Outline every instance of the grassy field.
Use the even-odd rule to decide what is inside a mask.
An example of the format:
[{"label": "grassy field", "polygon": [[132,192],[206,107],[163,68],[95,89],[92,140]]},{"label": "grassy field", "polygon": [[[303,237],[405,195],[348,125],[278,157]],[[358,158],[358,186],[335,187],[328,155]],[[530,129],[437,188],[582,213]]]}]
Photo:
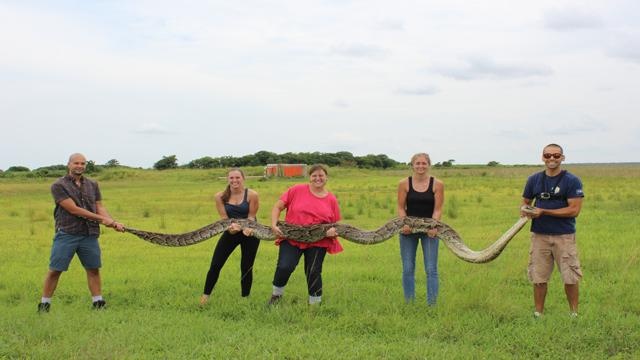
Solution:
[{"label": "grassy field", "polygon": [[[321,359],[382,358],[405,359],[439,358],[482,359],[540,358],[560,359],[640,359],[640,300],[639,261],[640,165],[568,165],[570,170],[582,177],[586,198],[578,223],[578,241],[585,278],[581,284],[580,318],[570,319],[560,279],[556,271],[550,284],[545,317],[533,320],[532,289],[526,278],[530,234],[524,229],[495,261],[481,265],[465,263],[440,246],[440,298],[437,307],[426,307],[423,265],[417,267],[416,304],[403,303],[399,249],[397,237],[375,246],[363,246],[343,241],[345,252],[325,259],[323,305],[308,307],[303,270],[298,268],[288,284],[283,304],[273,308],[266,307],[278,250],[271,242],[262,242],[255,265],[252,296],[241,299],[239,280],[239,248],[231,257],[222,272],[210,304],[203,308],[197,305],[216,239],[185,248],[167,248],[147,243],[133,236],[103,229],[103,289],[109,308],[101,312],[92,311],[84,271],[76,258],[62,277],[49,314],[36,314],[53,234],[52,201],[49,189],[52,179],[0,178],[0,358],[77,358],[81,359],[128,358],[234,358]],[[191,230],[217,220],[212,195],[224,187],[224,171],[188,170],[163,171],[110,169],[94,176],[101,184],[105,205],[116,219],[130,226],[146,230],[175,233]],[[495,240],[516,221],[524,179],[540,167],[476,167],[439,169],[434,173],[446,183],[445,221],[460,233],[471,248],[480,250]],[[328,188],[338,196],[345,222],[371,230],[395,216],[395,197],[398,180],[409,173],[403,170],[375,171],[352,169],[331,169]],[[271,206],[286,187],[301,180],[249,180],[246,184],[260,193],[259,221],[267,224]],[[247,169],[249,174],[260,174],[259,168]]]}]

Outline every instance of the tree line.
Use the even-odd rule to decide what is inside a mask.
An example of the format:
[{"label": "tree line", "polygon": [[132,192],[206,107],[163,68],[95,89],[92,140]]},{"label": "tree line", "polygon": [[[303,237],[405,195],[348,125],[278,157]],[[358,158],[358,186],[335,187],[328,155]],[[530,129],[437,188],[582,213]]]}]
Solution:
[{"label": "tree line", "polygon": [[[300,152],[296,153],[290,152],[279,154],[267,151],[259,151],[254,154],[237,157],[231,156],[213,157],[207,156],[192,160],[185,164],[179,165],[176,155],[164,156],[153,165],[154,169],[159,170],[183,168],[194,169],[203,169],[260,166],[280,163],[287,164],[312,164],[321,163],[329,166],[354,167],[372,169],[385,169],[407,164],[396,161],[383,154],[370,154],[363,156],[354,156],[351,152],[343,151],[332,153],[310,152]],[[65,175],[67,169],[67,165],[52,165],[31,170],[24,166],[12,166],[3,172],[0,168],[0,177],[12,173],[27,173],[27,177],[52,177]],[[91,160],[87,161],[86,173],[92,173],[97,172],[104,168],[123,167],[117,159],[112,159],[101,165]],[[436,163],[433,167],[452,167],[455,160],[450,159],[445,161]],[[499,162],[491,161],[486,166],[499,166]]]},{"label": "tree line", "polygon": [[[24,176],[28,178],[49,177],[60,177],[65,175],[68,169],[67,165],[60,164],[56,165],[53,165],[41,167],[34,169],[30,169],[24,166],[11,166],[5,171],[0,170],[0,177],[10,176],[13,174],[24,174]],[[89,174],[101,171],[103,168],[116,167],[120,166],[117,162],[117,160],[111,160],[103,165],[99,165],[88,159],[85,172]]]},{"label": "tree line", "polygon": [[[237,157],[231,156],[213,157],[207,156],[192,160],[185,164],[179,165],[176,155],[164,156],[153,165],[154,169],[159,170],[183,168],[192,169],[203,169],[260,166],[274,163],[305,164],[323,163],[329,166],[336,166],[386,169],[402,164],[383,154],[359,156],[355,156],[351,153],[344,151],[333,153],[309,152],[301,152],[297,153],[289,152],[281,154],[265,151],[260,151],[254,154]],[[67,170],[67,165],[60,164],[31,169],[25,166],[11,166],[5,171],[0,170],[0,178],[6,175],[23,173],[28,177],[54,177],[63,176]],[[92,160],[87,160],[86,173],[100,172],[103,168],[129,167],[121,164],[117,159],[112,159],[103,164],[97,164]]]},{"label": "tree line", "polygon": [[371,154],[363,156],[354,156],[352,153],[344,151],[333,153],[309,152],[300,152],[296,153],[290,152],[279,154],[267,151],[259,151],[254,154],[237,157],[231,156],[213,157],[207,156],[193,160],[188,163],[183,165],[179,165],[177,157],[174,155],[165,156],[154,164],[153,168],[159,170],[181,168],[201,169],[255,166],[264,166],[268,164],[282,163],[293,164],[310,164],[321,163],[330,166],[359,167],[357,168],[377,168],[384,169],[394,167],[401,164],[384,154]]}]

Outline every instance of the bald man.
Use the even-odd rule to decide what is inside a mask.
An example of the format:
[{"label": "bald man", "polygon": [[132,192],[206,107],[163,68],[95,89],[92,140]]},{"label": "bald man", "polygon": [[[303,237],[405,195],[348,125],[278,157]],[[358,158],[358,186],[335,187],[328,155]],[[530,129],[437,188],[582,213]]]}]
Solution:
[{"label": "bald man", "polygon": [[77,254],[87,273],[88,286],[92,296],[92,305],[94,309],[99,310],[105,307],[106,303],[101,294],[101,280],[99,270],[101,266],[101,253],[98,241],[101,224],[119,231],[124,231],[124,225],[114,220],[103,205],[98,183],[84,176],[87,162],[84,155],[76,153],[69,157],[67,175],[57,180],[50,188],[56,205],[54,213],[55,223],[55,234],[51,250],[49,269],[45,278],[42,297],[37,312],[49,312],[51,305],[51,300],[62,272],[67,270],[74,255]]}]

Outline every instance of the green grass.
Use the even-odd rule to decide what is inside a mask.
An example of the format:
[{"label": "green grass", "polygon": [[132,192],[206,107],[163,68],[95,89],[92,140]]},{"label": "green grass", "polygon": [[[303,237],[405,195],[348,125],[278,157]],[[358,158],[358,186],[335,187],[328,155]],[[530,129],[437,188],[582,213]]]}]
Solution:
[{"label": "green grass", "polygon": [[[53,234],[52,203],[49,187],[52,179],[0,178],[0,358],[233,358],[322,359],[376,358],[411,359],[434,358],[488,359],[535,358],[599,359],[604,358],[630,359],[640,357],[640,285],[638,277],[640,254],[638,219],[640,212],[640,166],[568,166],[583,179],[586,197],[578,223],[578,244],[585,278],[581,284],[580,318],[570,320],[561,282],[556,271],[551,280],[545,317],[537,321],[532,318],[532,289],[526,278],[529,242],[527,230],[520,233],[497,259],[483,266],[462,262],[441,245],[439,270],[441,280],[439,304],[434,309],[426,306],[423,266],[417,268],[417,302],[408,306],[403,301],[397,237],[372,247],[343,242],[346,251],[325,260],[323,305],[309,308],[302,268],[296,270],[287,287],[283,304],[271,309],[267,307],[278,248],[270,242],[262,242],[255,265],[253,290],[250,298],[240,298],[238,249],[228,260],[208,306],[200,308],[197,304],[216,239],[185,248],[168,248],[150,244],[130,235],[104,229],[100,240],[103,251],[103,289],[109,308],[102,312],[92,312],[84,272],[77,258],[63,275],[55,295],[51,314],[36,314]],[[97,174],[107,207],[115,218],[135,228],[175,233],[191,230],[217,220],[212,195],[224,187],[224,170],[188,170],[154,171],[113,169]],[[454,167],[434,172],[446,185],[444,221],[456,229],[473,249],[485,248],[516,221],[525,177],[540,169],[533,167]],[[398,181],[409,173],[402,170],[374,171],[354,169],[331,169],[329,187],[339,198],[345,222],[371,230],[395,216],[395,197]],[[271,206],[286,187],[302,180],[249,180],[246,184],[260,193],[259,221],[267,224]]]}]

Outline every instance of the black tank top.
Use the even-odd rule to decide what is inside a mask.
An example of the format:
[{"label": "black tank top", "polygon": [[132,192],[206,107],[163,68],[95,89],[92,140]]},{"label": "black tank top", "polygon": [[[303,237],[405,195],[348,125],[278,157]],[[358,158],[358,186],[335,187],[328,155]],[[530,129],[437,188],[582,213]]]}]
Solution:
[{"label": "black tank top", "polygon": [[247,200],[248,189],[245,189],[243,201],[237,205],[226,203],[224,203],[224,207],[228,217],[235,219],[241,219],[248,218],[249,210],[250,206]]},{"label": "black tank top", "polygon": [[409,187],[406,202],[406,212],[408,216],[431,218],[433,215],[435,204],[435,197],[433,189],[434,178],[430,176],[428,188],[425,192],[419,192],[414,190],[412,182],[412,176],[408,177]]}]

